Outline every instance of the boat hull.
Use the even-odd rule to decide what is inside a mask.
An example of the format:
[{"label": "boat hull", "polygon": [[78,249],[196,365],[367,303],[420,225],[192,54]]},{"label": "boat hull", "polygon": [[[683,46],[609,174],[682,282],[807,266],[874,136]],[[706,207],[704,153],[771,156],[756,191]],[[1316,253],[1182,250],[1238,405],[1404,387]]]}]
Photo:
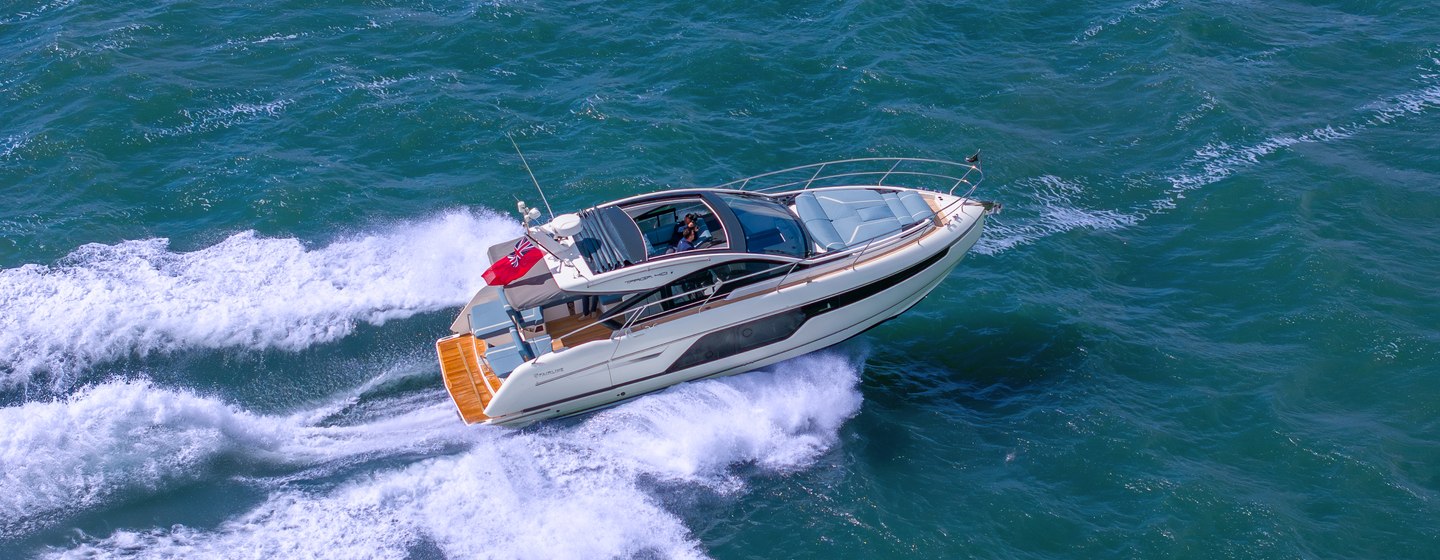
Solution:
[{"label": "boat hull", "polygon": [[957,266],[982,233],[985,212],[979,205],[963,204],[941,218],[941,226],[880,255],[855,263],[839,262],[818,268],[808,277],[747,298],[743,303],[727,303],[648,328],[617,332],[613,337],[542,356],[513,372],[485,410],[491,424],[517,426],[601,408],[682,382],[742,373],[840,343],[906,311],[930,293]]}]

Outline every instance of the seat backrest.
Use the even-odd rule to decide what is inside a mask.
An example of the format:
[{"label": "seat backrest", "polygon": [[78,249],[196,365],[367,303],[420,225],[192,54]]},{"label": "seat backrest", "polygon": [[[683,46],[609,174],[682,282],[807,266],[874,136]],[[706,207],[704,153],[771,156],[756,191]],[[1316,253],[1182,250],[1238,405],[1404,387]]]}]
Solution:
[{"label": "seat backrest", "polygon": [[795,197],[796,211],[803,222],[813,241],[821,247],[827,250],[836,250],[844,248],[846,244],[834,227],[830,217],[816,199],[812,193],[801,193]]}]

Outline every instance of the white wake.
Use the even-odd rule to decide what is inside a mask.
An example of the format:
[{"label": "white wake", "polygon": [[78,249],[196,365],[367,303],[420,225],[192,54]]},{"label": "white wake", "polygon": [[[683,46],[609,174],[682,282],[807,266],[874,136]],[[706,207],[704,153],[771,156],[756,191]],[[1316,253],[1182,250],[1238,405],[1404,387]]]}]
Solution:
[{"label": "white wake", "polygon": [[454,211],[430,220],[400,225],[382,232],[354,236],[314,249],[293,238],[264,238],[251,231],[236,234],[218,244],[191,252],[171,252],[166,239],[150,239],[109,245],[91,244],[79,248],[56,264],[0,269],[0,386],[15,386],[47,375],[58,389],[70,383],[77,372],[106,361],[193,348],[300,349],[348,336],[360,322],[374,324],[462,304],[480,284],[479,275],[488,263],[484,248],[520,234],[518,223],[491,213]]},{"label": "white wake", "polygon": [[[435,546],[449,558],[603,558],[653,554],[664,557],[703,557],[699,544],[678,514],[665,508],[662,492],[679,487],[725,494],[743,491],[747,483],[734,467],[748,465],[773,473],[805,468],[837,443],[840,426],[860,410],[859,366],[833,353],[800,357],[760,372],[724,379],[685,384],[588,416],[577,424],[555,424],[521,432],[487,427],[462,428],[452,414],[441,427],[425,427],[430,417],[410,421],[445,441],[463,439],[471,445],[464,451],[354,478],[331,490],[308,491],[280,483],[262,504],[213,528],[171,527],[122,529],[106,536],[86,537],[78,547],[45,551],[55,557],[194,558],[198,557],[403,558],[416,545]],[[7,511],[29,514],[112,485],[131,488],[189,475],[204,458],[226,449],[295,463],[422,445],[406,441],[392,425],[403,417],[333,433],[333,429],[294,427],[284,419],[256,416],[199,398],[126,383],[107,389],[126,399],[157,403],[108,412],[119,424],[94,426],[101,433],[134,433],[144,424],[174,435],[147,441],[186,459],[152,466],[140,451],[111,458],[117,437],[59,446],[70,451],[22,465],[18,475],[27,482],[4,489],[23,494]],[[62,477],[43,492],[29,490],[47,478],[97,459],[109,466],[94,469],[89,482],[75,483]],[[105,398],[95,392],[46,412],[64,419],[79,417]],[[29,438],[8,445],[16,450],[52,448],[56,442]]]}]

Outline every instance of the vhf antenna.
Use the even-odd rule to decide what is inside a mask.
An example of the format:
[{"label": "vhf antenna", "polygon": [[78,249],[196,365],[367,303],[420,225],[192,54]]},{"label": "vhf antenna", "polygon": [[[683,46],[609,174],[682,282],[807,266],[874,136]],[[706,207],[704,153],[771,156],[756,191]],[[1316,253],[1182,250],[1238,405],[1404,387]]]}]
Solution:
[{"label": "vhf antenna", "polygon": [[542,199],[542,201],[545,205],[547,211],[552,221],[554,218],[553,212],[543,191],[535,177],[523,154],[511,135],[507,133],[507,139],[509,139],[520,158],[525,168]]}]

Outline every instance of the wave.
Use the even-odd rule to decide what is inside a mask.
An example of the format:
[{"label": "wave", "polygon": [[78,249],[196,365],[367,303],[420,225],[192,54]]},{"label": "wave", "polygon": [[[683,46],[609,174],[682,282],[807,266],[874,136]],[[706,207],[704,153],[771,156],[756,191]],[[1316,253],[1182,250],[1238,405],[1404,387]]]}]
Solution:
[{"label": "wave", "polygon": [[1139,223],[1140,216],[1112,210],[1082,208],[1078,201],[1085,189],[1080,184],[1051,175],[1046,176],[1019,181],[1018,184],[1028,187],[1024,192],[1033,199],[1033,204],[1023,205],[1017,204],[1022,219],[1012,222],[1003,218],[1016,212],[1007,209],[1001,219],[992,221],[987,228],[986,234],[978,241],[973,250],[981,254],[994,254],[1059,233],[1081,228],[1099,229],[1118,229]]},{"label": "wave", "polygon": [[181,114],[187,122],[183,125],[146,131],[143,136],[146,141],[153,141],[168,137],[175,137],[224,129],[240,124],[268,117],[278,117],[294,102],[291,98],[261,103],[239,102],[226,107],[218,107],[196,110],[183,109]]},{"label": "wave", "polygon": [[[1023,188],[1019,195],[1034,199],[1029,202],[1012,202],[1006,206],[1006,212],[988,224],[986,233],[973,249],[980,254],[996,254],[1056,234],[1082,228],[1105,230],[1132,226],[1156,214],[1174,209],[1187,192],[1206,187],[1262,162],[1266,158],[1298,145],[1328,143],[1349,139],[1373,127],[1394,124],[1406,118],[1423,115],[1440,106],[1440,85],[1429,85],[1366,104],[1356,118],[1347,124],[1327,125],[1300,133],[1271,135],[1253,143],[1236,145],[1225,142],[1210,143],[1201,147],[1174,172],[1163,177],[1166,187],[1159,196],[1132,208],[1111,210],[1086,208],[1078,201],[1084,190],[1078,182],[1050,175],[1022,179],[1013,183]],[[1440,74],[1423,74],[1424,79],[1440,79]],[[1440,58],[1430,61],[1440,70]],[[1207,105],[1213,105],[1213,98],[1207,94]],[[1127,181],[1152,181],[1131,177]]]},{"label": "wave", "polygon": [[1180,116],[1177,120],[1174,129],[1178,131],[1182,131],[1187,130],[1190,126],[1209,112],[1217,108],[1218,101],[1210,92],[1201,90],[1200,94],[1204,101],[1188,112]]},{"label": "wave", "polygon": [[79,0],[56,0],[41,5],[32,9],[16,13],[10,17],[0,18],[0,25],[8,25],[17,23],[43,15],[49,12],[57,12],[63,10]]},{"label": "wave", "polygon": [[1108,27],[1115,26],[1125,19],[1139,15],[1145,12],[1165,6],[1169,0],[1147,0],[1147,1],[1131,5],[1118,14],[1101,23],[1093,24],[1071,42],[1077,44],[1093,38]]},{"label": "wave", "polygon": [[477,288],[478,276],[489,261],[482,248],[520,234],[518,223],[489,212],[452,211],[432,220],[401,225],[387,232],[356,236],[312,250],[295,238],[264,238],[252,231],[238,233],[213,246],[191,252],[171,252],[167,238],[82,246],[54,265],[30,265],[0,270],[0,386],[29,383],[41,375],[49,375],[57,388],[71,384],[76,373],[94,365],[131,356],[196,348],[299,349],[345,337],[360,323],[375,324],[462,304]]},{"label": "wave", "polygon": [[7,159],[18,150],[26,145],[30,138],[28,134],[19,134],[9,136],[0,141],[0,160]]},{"label": "wave", "polygon": [[441,404],[360,426],[312,426],[317,411],[290,416],[268,416],[251,413],[216,399],[181,390],[161,389],[146,381],[111,381],[84,389],[66,398],[47,402],[32,402],[0,410],[0,464],[5,466],[0,482],[0,541],[54,524],[70,514],[108,505],[117,494],[155,491],[204,477],[211,462],[223,455],[240,455],[266,464],[317,467],[340,459],[430,450],[458,440],[453,411]]},{"label": "wave", "polygon": [[[681,385],[590,415],[578,424],[553,423],[523,432],[482,426],[457,429],[472,445],[463,453],[423,460],[398,469],[360,476],[328,491],[304,492],[282,484],[260,505],[211,529],[179,526],[141,530],[123,529],[103,538],[83,536],[77,548],[45,550],[51,557],[288,557],[403,558],[415,546],[434,546],[447,557],[512,558],[593,558],[626,556],[699,557],[704,553],[680,517],[663,505],[666,491],[690,486],[724,494],[742,491],[746,487],[734,467],[749,464],[770,472],[786,472],[808,466],[838,441],[839,427],[860,410],[859,365],[834,353],[800,357],[757,373]],[[201,437],[175,438],[199,450],[182,455],[211,455],[217,447],[232,446],[294,461],[314,460],[315,451],[283,422],[232,410],[214,411],[212,402],[202,400]],[[66,456],[45,470],[53,473],[98,457],[112,467],[94,469],[98,476],[117,477],[151,472],[142,466],[114,468],[124,458],[102,458],[103,449]],[[138,413],[121,413],[121,427],[149,423],[155,414],[142,408]],[[352,454],[365,438],[344,438],[344,444],[318,447]],[[86,486],[144,483],[148,473]],[[394,433],[381,442],[363,442],[364,446],[389,449],[403,436]],[[378,424],[353,427],[353,435],[382,430]],[[142,389],[135,399],[154,388],[122,384],[123,391]],[[192,467],[183,465],[162,470],[187,474]],[[161,422],[167,431],[177,431],[172,422]]]},{"label": "wave", "polygon": [[[1425,88],[1391,97],[1371,104],[1366,107],[1372,111],[1363,124],[1372,126],[1392,123],[1402,117],[1420,115],[1435,107],[1440,107],[1440,85],[1435,85]],[[1434,60],[1435,65],[1440,66],[1440,60]]]},{"label": "wave", "polygon": [[1169,176],[1166,180],[1171,186],[1164,196],[1155,200],[1150,204],[1157,209],[1173,209],[1177,198],[1183,198],[1184,192],[1212,184],[1226,178],[1240,170],[1260,162],[1262,158],[1298,144],[1328,142],[1352,137],[1356,132],[1355,127],[1340,127],[1327,126],[1300,134],[1284,134],[1271,136],[1255,144],[1240,146],[1232,146],[1224,142],[1208,144],[1196,150],[1194,156],[1183,167],[1199,170]]},{"label": "wave", "polygon": [[1166,210],[1174,208],[1177,200],[1185,193],[1220,181],[1243,169],[1260,163],[1262,159],[1297,145],[1325,143],[1349,139],[1375,126],[1393,124],[1406,117],[1423,115],[1430,110],[1440,106],[1440,85],[1433,85],[1375,101],[1364,106],[1362,115],[1348,124],[1328,125],[1299,134],[1275,134],[1253,144],[1236,146],[1223,142],[1208,144],[1196,150],[1193,157],[1181,166],[1187,171],[1168,176],[1169,189],[1162,196],[1151,203],[1153,210]]}]

